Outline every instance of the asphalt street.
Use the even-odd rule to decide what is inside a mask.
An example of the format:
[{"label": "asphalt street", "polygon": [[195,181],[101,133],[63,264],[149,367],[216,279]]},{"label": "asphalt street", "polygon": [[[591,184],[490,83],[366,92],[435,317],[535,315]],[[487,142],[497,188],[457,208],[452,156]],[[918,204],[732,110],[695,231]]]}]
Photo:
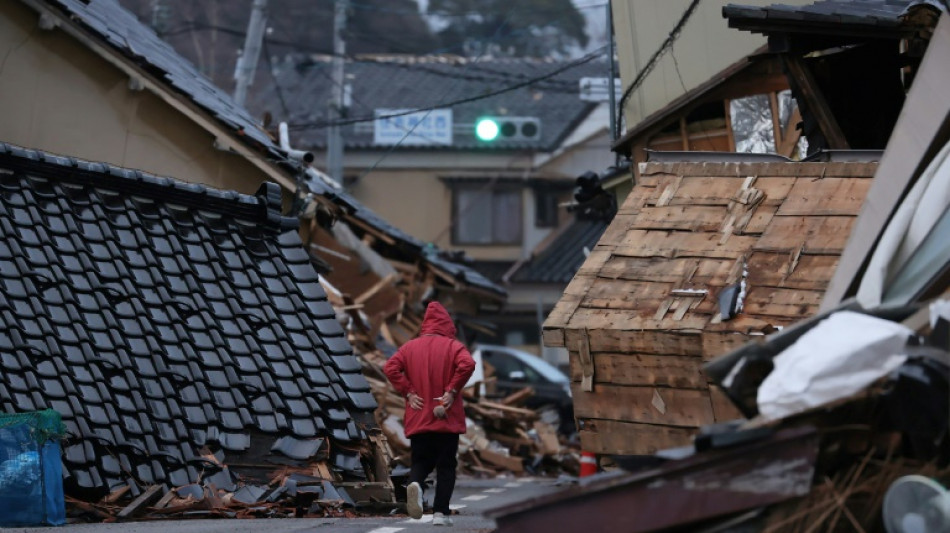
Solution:
[{"label": "asphalt street", "polygon": [[[492,531],[495,527],[495,522],[482,516],[485,510],[505,505],[512,502],[548,494],[566,488],[556,485],[556,480],[552,478],[520,477],[500,477],[491,479],[459,478],[452,500],[452,507],[458,514],[453,515],[454,525],[451,529],[431,525],[432,515],[427,513],[421,520],[414,520],[405,515],[323,519],[263,519],[147,521],[106,524],[71,524],[56,528],[4,528],[5,533],[23,533],[63,531],[86,533],[156,533],[172,531],[178,533],[208,533],[225,531],[229,533],[254,533],[264,531],[271,533],[319,532],[348,533],[407,533],[439,531],[445,530],[470,533]],[[432,495],[430,490],[426,495],[427,504],[431,504]]]}]

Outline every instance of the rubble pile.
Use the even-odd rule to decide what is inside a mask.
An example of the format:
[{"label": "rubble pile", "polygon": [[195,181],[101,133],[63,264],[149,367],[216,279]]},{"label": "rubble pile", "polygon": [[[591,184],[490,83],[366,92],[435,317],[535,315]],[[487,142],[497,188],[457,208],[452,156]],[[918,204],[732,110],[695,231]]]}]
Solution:
[{"label": "rubble pile", "polygon": [[[389,471],[366,471],[366,479],[343,481],[344,477],[328,458],[329,440],[319,439],[313,442],[314,450],[295,450],[310,457],[305,461],[286,460],[286,465],[277,464],[273,456],[265,460],[257,459],[249,463],[241,462],[250,458],[237,458],[229,465],[224,462],[224,452],[203,448],[201,456],[193,461],[200,473],[194,483],[173,487],[161,483],[141,488],[132,484],[124,485],[96,501],[65,496],[70,522],[84,521],[111,522],[135,519],[140,520],[211,518],[351,517],[379,507],[391,510],[393,497],[391,482],[381,475]],[[370,456],[389,453],[386,442],[379,434],[370,436],[370,443],[363,452]],[[282,446],[279,439],[274,448]],[[384,455],[379,461],[387,462]]]},{"label": "rubble pile", "polygon": [[560,526],[565,532],[595,529],[646,532],[675,530],[793,532],[884,532],[884,521],[907,519],[907,506],[894,505],[888,513],[885,502],[895,487],[921,481],[940,497],[918,496],[911,503],[920,505],[908,519],[943,525],[913,531],[948,531],[950,516],[941,506],[949,494],[950,480],[950,307],[949,292],[938,301],[864,311],[852,303],[805,321],[706,364],[705,371],[727,394],[746,418],[701,427],[689,446],[661,450],[652,456],[612,457],[623,470],[585,479],[580,486],[533,502],[531,509],[515,504],[492,512],[501,532]]},{"label": "rubble pile", "polygon": [[[522,406],[535,392],[529,387],[493,402],[477,395],[477,384],[462,391],[469,430],[460,439],[459,458],[461,471],[475,476],[493,476],[501,473],[566,474],[577,475],[579,468],[579,448],[572,444],[551,425],[541,420],[538,413]],[[338,292],[324,281],[324,285],[339,313],[338,317],[347,327],[350,341],[363,366],[363,373],[379,406],[375,414],[377,423],[385,436],[392,451],[394,465],[410,466],[410,443],[404,432],[403,422],[405,401],[390,385],[383,371],[387,356],[371,335],[372,328],[356,306],[349,305]]]},{"label": "rubble pile", "polygon": [[[576,475],[579,469],[579,450],[570,444],[549,424],[539,419],[539,413],[521,406],[535,392],[529,387],[495,402],[476,395],[474,386],[463,390],[468,430],[460,439],[459,458],[461,471],[478,476],[493,476],[505,472],[519,474],[527,471],[536,474],[554,474],[565,473]],[[378,350],[362,352],[357,348],[364,366],[364,375],[369,382],[379,405],[376,414],[378,424],[386,437],[393,452],[395,464],[410,465],[410,443],[404,432],[403,421],[405,407],[404,400],[391,386],[382,371],[386,356]]]}]

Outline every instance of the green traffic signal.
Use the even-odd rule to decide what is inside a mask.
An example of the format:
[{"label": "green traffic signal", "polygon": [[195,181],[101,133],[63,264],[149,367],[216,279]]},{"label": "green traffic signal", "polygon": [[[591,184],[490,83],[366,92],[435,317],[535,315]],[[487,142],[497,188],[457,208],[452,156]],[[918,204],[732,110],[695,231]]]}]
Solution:
[{"label": "green traffic signal", "polygon": [[499,136],[500,128],[498,124],[494,119],[484,118],[476,121],[475,131],[477,138],[482,141],[493,141]]}]

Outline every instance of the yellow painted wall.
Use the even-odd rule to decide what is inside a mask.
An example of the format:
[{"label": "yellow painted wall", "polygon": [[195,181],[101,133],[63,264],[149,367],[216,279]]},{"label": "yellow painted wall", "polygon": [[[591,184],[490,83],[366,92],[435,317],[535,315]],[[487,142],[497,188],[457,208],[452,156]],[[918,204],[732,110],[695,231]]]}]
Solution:
[{"label": "yellow painted wall", "polygon": [[246,193],[254,193],[267,176],[241,156],[215,149],[213,136],[150,92],[129,90],[127,75],[60,30],[41,30],[38,25],[39,14],[17,2],[3,1],[0,5],[0,117],[0,140],[30,148],[138,169],[156,174]]}]

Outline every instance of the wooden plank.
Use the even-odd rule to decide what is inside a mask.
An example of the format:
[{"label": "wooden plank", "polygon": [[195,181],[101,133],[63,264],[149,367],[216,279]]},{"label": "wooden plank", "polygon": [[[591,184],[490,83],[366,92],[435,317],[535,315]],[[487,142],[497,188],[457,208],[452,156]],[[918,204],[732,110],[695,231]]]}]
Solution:
[{"label": "wooden plank", "polygon": [[565,347],[564,336],[564,330],[561,328],[553,328],[549,329],[546,324],[542,332],[542,342],[545,347]]},{"label": "wooden plank", "polygon": [[720,331],[707,331],[702,334],[702,358],[703,362],[707,362],[729,353],[747,344],[751,341],[762,340],[765,336],[749,336],[741,333]]},{"label": "wooden plank", "polygon": [[793,252],[804,244],[806,253],[817,254],[840,254],[847,242],[856,217],[833,216],[823,217],[775,216],[754,247],[754,251],[781,252]]},{"label": "wooden plank", "polygon": [[746,298],[743,312],[752,315],[775,316],[790,317],[796,320],[807,318],[817,313],[824,291],[814,291],[798,289],[788,289],[768,287],[751,287]]},{"label": "wooden plank", "polygon": [[[595,383],[601,384],[672,387],[683,389],[704,389],[707,381],[701,370],[702,360],[697,357],[627,353],[596,353],[593,355]],[[571,376],[573,381],[580,381],[582,373],[579,365],[573,364],[576,359],[571,358]]]},{"label": "wooden plank", "polygon": [[674,206],[650,207],[643,207],[635,219],[627,229],[635,229],[652,230],[650,229],[701,231],[716,231],[727,213],[722,206],[710,206],[672,205]]},{"label": "wooden plank", "polygon": [[119,520],[132,518],[142,513],[147,507],[161,498],[165,487],[162,485],[152,485],[147,489],[128,505],[119,512],[116,516]]},{"label": "wooden plank", "polygon": [[790,75],[796,80],[800,95],[807,103],[807,107],[818,122],[821,130],[828,142],[829,149],[850,149],[849,144],[820,88],[814,78],[809,68],[801,58],[794,54],[782,54],[783,61]]},{"label": "wooden plank", "polygon": [[[647,331],[623,328],[614,330],[597,330],[589,331],[589,337],[590,349],[594,352],[610,352],[677,355],[692,356],[702,356],[702,349],[701,338],[698,331]],[[577,330],[569,329],[565,331],[567,346],[575,346],[580,334]],[[576,353],[571,353],[571,357],[576,357]]]},{"label": "wooden plank", "polygon": [[670,198],[666,205],[695,205],[718,206],[728,206],[730,201],[737,191],[741,188],[744,178],[735,177],[711,176],[705,172],[697,176],[686,175],[675,192]]},{"label": "wooden plank", "polygon": [[553,455],[560,453],[560,443],[555,429],[548,424],[540,421],[536,421],[533,426],[539,437],[540,442],[539,447],[542,454]]},{"label": "wooden plank", "polygon": [[619,215],[635,215],[639,213],[642,208],[646,206],[648,201],[652,198],[655,191],[655,187],[644,186],[643,184],[637,184],[632,189],[624,200],[617,213]]},{"label": "wooden plank", "polygon": [[826,178],[815,180],[799,179],[776,214],[782,216],[811,215],[832,216],[830,215],[857,216],[873,180],[866,178]]},{"label": "wooden plank", "polygon": [[581,330],[576,350],[577,356],[577,360],[581,369],[581,379],[580,390],[584,392],[592,392],[594,379],[594,366],[589,344],[589,333],[585,330]]},{"label": "wooden plank", "polygon": [[777,206],[766,205],[763,201],[752,213],[744,227],[736,229],[736,234],[743,235],[761,235],[771,222],[778,208]]},{"label": "wooden plank", "polygon": [[614,255],[628,257],[657,257],[672,258],[683,257],[735,259],[750,251],[759,239],[759,237],[734,235],[727,242],[720,244],[720,233],[701,233],[631,230],[626,235],[621,244],[613,250]]},{"label": "wooden plank", "polygon": [[[580,383],[571,383],[574,394],[574,409],[576,418],[605,419],[685,427],[694,427],[714,422],[708,390],[661,388],[649,386],[623,386],[604,384],[596,385],[594,394],[581,394]],[[657,393],[666,407],[662,411],[654,405]]]},{"label": "wooden plank", "polygon": [[712,408],[716,422],[722,422],[745,418],[732,402],[717,385],[711,384],[709,390]]},{"label": "wooden plank", "polygon": [[598,274],[601,278],[635,281],[641,281],[676,284],[678,289],[693,285],[703,287],[710,284],[723,285],[734,260],[694,258],[677,258],[673,259],[613,256]]},{"label": "wooden plank", "polygon": [[762,162],[748,163],[674,162],[651,162],[643,164],[642,171],[648,175],[728,177],[740,179],[752,175],[763,177],[803,177],[814,178],[822,176],[829,177],[873,177],[878,165],[876,162],[861,163],[855,162]]},{"label": "wooden plank", "polygon": [[605,330],[680,330],[694,332],[700,332],[711,317],[700,315],[691,315],[680,321],[673,321],[668,319],[658,320],[654,319],[655,308],[649,311],[646,316],[635,314],[629,311],[621,310],[593,309],[581,307],[577,309],[572,317],[569,325],[570,329]]},{"label": "wooden plank", "polygon": [[785,157],[792,158],[795,153],[798,143],[801,137],[802,131],[797,126],[802,120],[800,109],[797,105],[793,110],[791,114],[784,130],[781,142],[777,144],[776,153]]},{"label": "wooden plank", "polygon": [[476,451],[480,459],[485,462],[505,469],[515,473],[523,472],[523,460],[519,457],[512,457],[488,450],[489,449],[482,449]]},{"label": "wooden plank", "polygon": [[815,255],[803,254],[798,257],[798,262],[792,270],[794,253],[753,252],[750,257],[748,263],[748,283],[752,286],[765,286],[815,290],[822,291],[826,288],[834,272],[839,260],[839,255]]},{"label": "wooden plank", "polygon": [[773,141],[776,148],[780,145],[782,138],[783,132],[780,125],[779,108],[777,93],[773,91],[768,93],[770,112],[772,117],[773,127]]},{"label": "wooden plank", "polygon": [[622,309],[629,310],[648,309],[654,312],[662,300],[668,297],[675,286],[670,283],[606,279],[597,279],[591,287],[588,293],[581,302],[581,307],[596,309]]},{"label": "wooden plank", "polygon": [[581,449],[598,454],[649,455],[663,449],[689,445],[698,428],[685,428],[607,420],[579,420],[579,435],[581,442]]},{"label": "wooden plank", "polygon": [[372,286],[354,299],[354,304],[363,304],[387,286],[391,286],[397,277],[397,274],[392,273],[380,279]]}]

